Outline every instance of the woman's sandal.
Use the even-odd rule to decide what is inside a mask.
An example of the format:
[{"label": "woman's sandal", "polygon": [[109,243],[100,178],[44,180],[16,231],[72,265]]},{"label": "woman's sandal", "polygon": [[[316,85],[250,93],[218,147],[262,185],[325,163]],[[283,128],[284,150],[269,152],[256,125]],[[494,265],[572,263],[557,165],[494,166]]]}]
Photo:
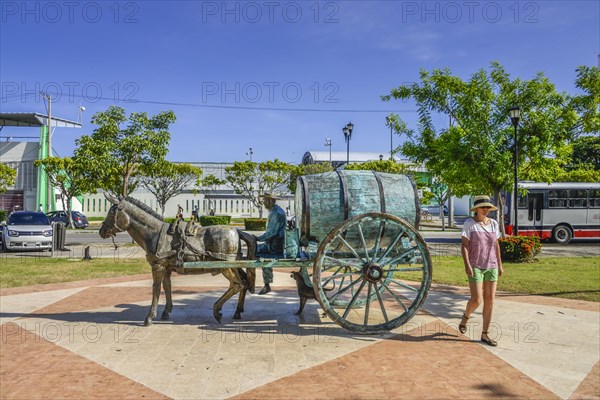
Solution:
[{"label": "woman's sandal", "polygon": [[460,332],[460,333],[465,334],[467,330],[467,326],[466,325],[469,319],[464,313],[461,319],[461,322],[458,327]]},{"label": "woman's sandal", "polygon": [[[492,346],[494,347],[498,345],[498,342],[492,339],[484,339],[483,336],[481,338],[481,342],[482,342],[490,346]],[[487,335],[489,333],[487,332],[482,332],[482,335]]]}]

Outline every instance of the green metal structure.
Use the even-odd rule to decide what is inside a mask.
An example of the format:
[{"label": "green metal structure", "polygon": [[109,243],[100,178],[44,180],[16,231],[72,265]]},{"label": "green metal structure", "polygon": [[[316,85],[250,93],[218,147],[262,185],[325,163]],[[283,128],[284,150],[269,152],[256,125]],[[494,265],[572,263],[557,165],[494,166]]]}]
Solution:
[{"label": "green metal structure", "polygon": [[[36,113],[0,113],[0,130],[6,126],[13,127],[40,127],[40,133],[38,159],[42,160],[52,155],[51,148],[51,128],[81,128],[81,123],[76,122],[64,119]],[[49,211],[54,211],[54,206],[55,202],[50,198],[54,190],[49,183],[44,168],[38,166],[36,201],[36,206],[41,204],[44,210]]]}]

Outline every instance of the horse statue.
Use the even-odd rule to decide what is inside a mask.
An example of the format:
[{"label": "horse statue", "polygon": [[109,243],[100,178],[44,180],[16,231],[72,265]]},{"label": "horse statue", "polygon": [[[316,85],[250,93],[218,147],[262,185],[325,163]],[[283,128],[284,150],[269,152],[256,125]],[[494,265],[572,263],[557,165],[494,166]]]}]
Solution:
[{"label": "horse statue", "polygon": [[[105,197],[113,204],[102,224],[99,234],[104,239],[113,237],[116,233],[126,231],[132,238],[146,253],[146,259],[152,268],[153,286],[152,305],[143,325],[148,327],[156,316],[161,284],[165,291],[166,305],[160,320],[168,320],[173,307],[171,288],[171,273],[184,261],[233,261],[242,259],[242,239],[248,247],[248,259],[254,259],[256,244],[255,237],[232,227],[220,225],[204,227],[195,227],[192,235],[181,227],[184,221],[177,221],[173,224],[165,223],[160,215],[138,200],[130,197],[119,199],[105,193]],[[214,275],[221,273],[231,282],[229,288],[213,305],[213,315],[220,324],[222,316],[221,312],[223,304],[235,294],[240,293],[233,319],[240,319],[243,311],[246,291],[254,292],[255,269],[248,269],[246,273],[240,268],[207,268],[196,269],[193,273],[210,273]]]}]

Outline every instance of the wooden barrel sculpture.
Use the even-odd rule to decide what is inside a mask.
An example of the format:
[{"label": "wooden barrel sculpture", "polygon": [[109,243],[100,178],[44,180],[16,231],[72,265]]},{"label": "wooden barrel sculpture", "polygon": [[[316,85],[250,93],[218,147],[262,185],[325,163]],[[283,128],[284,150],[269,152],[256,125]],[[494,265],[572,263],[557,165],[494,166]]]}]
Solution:
[{"label": "wooden barrel sculpture", "polygon": [[312,282],[317,300],[330,318],[341,326],[359,333],[378,333],[394,329],[410,320],[424,303],[431,283],[432,271],[431,259],[425,242],[416,229],[420,216],[417,192],[413,181],[409,176],[368,171],[338,171],[330,173],[300,177],[296,192],[296,215],[301,245],[307,246],[310,256],[314,261],[312,274],[308,277]]},{"label": "wooden barrel sculpture", "polygon": [[399,217],[418,228],[420,217],[420,210],[416,186],[412,178],[406,175],[382,173],[373,171],[349,171],[343,170],[299,177],[295,196],[296,214],[296,223],[300,233],[300,242],[303,246],[307,246],[309,241],[320,242],[325,238],[332,228],[355,216],[371,212],[378,212],[390,214]]}]

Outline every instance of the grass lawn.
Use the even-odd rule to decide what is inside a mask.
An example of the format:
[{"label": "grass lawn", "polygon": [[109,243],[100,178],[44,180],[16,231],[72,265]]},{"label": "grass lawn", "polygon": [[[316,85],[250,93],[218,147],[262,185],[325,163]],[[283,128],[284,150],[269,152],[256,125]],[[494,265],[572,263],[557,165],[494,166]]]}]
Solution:
[{"label": "grass lawn", "polygon": [[[533,294],[600,302],[600,257],[556,257],[552,258],[541,258],[535,262],[518,264],[504,263],[505,274],[499,279],[498,290],[522,294]],[[146,273],[150,273],[150,268],[145,259],[125,259],[116,261],[109,258],[86,261],[75,259],[36,257],[22,257],[20,258],[0,258],[0,288],[13,287],[110,277]],[[439,256],[433,258],[433,282],[459,286],[468,286],[461,256]]]},{"label": "grass lawn", "polygon": [[116,261],[110,258],[101,258],[85,261],[80,259],[31,257],[9,258],[3,257],[0,260],[0,287],[4,288],[63,282],[138,274],[151,272],[150,266],[144,258],[137,259],[133,258]]},{"label": "grass lawn", "polygon": [[[504,275],[499,279],[498,290],[514,293],[525,294],[545,295],[573,299],[600,302],[600,257],[550,257],[539,259],[531,263],[503,263]],[[457,256],[442,256],[433,258],[433,282],[459,286],[468,286],[462,258]]]}]

